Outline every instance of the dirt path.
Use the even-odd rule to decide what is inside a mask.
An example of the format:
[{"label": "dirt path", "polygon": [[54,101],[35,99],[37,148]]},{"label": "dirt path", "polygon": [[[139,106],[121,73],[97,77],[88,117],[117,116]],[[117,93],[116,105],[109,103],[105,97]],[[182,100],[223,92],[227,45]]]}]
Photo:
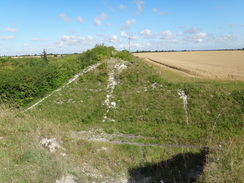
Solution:
[{"label": "dirt path", "polygon": [[168,144],[144,143],[140,143],[136,141],[145,140],[157,140],[156,138],[152,137],[138,136],[131,134],[122,134],[120,133],[108,134],[101,130],[92,130],[88,131],[85,131],[75,132],[71,135],[73,139],[80,140],[84,140],[93,142],[97,142],[113,144],[124,145],[131,145],[143,147],[149,146],[147,147],[157,147],[168,148],[166,147],[175,148],[200,148],[196,145],[178,144]]}]

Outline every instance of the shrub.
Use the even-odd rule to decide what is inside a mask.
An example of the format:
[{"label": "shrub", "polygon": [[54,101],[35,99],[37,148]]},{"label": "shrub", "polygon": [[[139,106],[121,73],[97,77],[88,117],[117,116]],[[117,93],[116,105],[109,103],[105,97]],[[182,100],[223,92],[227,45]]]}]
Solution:
[{"label": "shrub", "polygon": [[83,62],[90,63],[90,64],[99,61],[112,57],[113,53],[114,51],[115,53],[115,48],[113,47],[108,47],[103,45],[105,44],[100,44],[102,45],[95,45],[94,49],[88,50],[80,55],[79,60]]},{"label": "shrub", "polygon": [[135,58],[131,53],[126,50],[122,50],[124,51],[117,52],[114,56],[114,57],[119,58],[123,60],[129,61],[133,61]]},{"label": "shrub", "polygon": [[41,55],[45,63],[48,64],[48,60],[46,51],[44,49],[42,54],[43,55]]}]

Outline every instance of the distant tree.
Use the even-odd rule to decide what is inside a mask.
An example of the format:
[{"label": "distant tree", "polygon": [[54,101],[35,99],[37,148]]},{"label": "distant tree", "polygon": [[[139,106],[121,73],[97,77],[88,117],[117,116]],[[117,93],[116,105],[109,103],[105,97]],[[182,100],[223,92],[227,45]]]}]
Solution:
[{"label": "distant tree", "polygon": [[48,64],[48,60],[46,51],[44,50],[43,49],[42,55],[41,55],[44,61]]},{"label": "distant tree", "polygon": [[244,50],[244,48],[241,49]]}]

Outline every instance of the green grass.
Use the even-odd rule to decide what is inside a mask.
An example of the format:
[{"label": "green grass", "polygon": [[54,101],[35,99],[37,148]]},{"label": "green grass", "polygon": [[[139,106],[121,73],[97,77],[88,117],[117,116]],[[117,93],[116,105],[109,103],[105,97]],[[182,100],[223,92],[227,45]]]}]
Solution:
[{"label": "green grass", "polygon": [[[41,182],[45,183],[54,182],[56,177],[59,177],[63,172],[62,164],[58,160],[55,156],[47,152],[39,143],[39,138],[41,134],[41,128],[46,125],[50,126],[47,121],[36,119],[18,112],[18,111],[9,109],[4,106],[0,106],[0,136],[3,137],[0,141],[0,158],[1,162],[0,167],[0,182],[18,182],[22,183],[31,182]],[[51,130],[51,128],[45,128],[45,130]]]},{"label": "green grass", "polygon": [[[227,140],[221,142],[223,143],[219,144],[218,145],[218,149],[215,149],[211,151],[209,155],[207,161],[207,163],[205,167],[204,174],[199,181],[200,182],[215,182],[213,183],[221,182],[228,183],[226,182],[238,183],[243,181],[244,177],[244,170],[243,172],[244,164],[243,139],[243,135],[238,136],[240,137],[231,137]],[[210,145],[217,145],[216,142],[212,142],[214,143]]]},{"label": "green grass", "polygon": [[[203,176],[197,181],[202,182],[241,182],[243,178],[243,123],[244,119],[243,110],[244,82],[207,80],[198,78],[190,78],[163,68],[158,69],[147,65],[123,52],[121,55],[117,53],[117,57],[128,58],[127,68],[116,75],[117,84],[112,94],[111,101],[116,102],[116,108],[110,108],[107,116],[109,120],[103,122],[104,115],[107,111],[107,107],[104,103],[109,92],[107,88],[109,73],[118,60],[113,62],[104,62],[95,70],[85,74],[75,81],[60,91],[55,93],[34,108],[24,113],[19,110],[13,110],[1,105],[0,116],[0,143],[0,172],[0,182],[49,182],[54,182],[66,172],[75,175],[78,182],[89,182],[93,181],[102,182],[119,182],[123,179],[137,179],[139,171],[145,176],[153,176],[157,181],[164,180],[165,182],[186,181],[188,172],[199,164],[205,161],[200,152],[202,147],[209,147],[210,151],[206,158],[206,164]],[[66,157],[59,156],[62,149],[53,154],[39,144],[40,140],[45,137],[57,139],[65,149]],[[189,120],[189,126],[186,122],[186,114],[183,107],[183,103],[178,94],[179,89],[184,90],[188,98],[187,108]],[[114,144],[108,141],[103,142],[92,140],[92,138],[108,138],[110,134],[112,141],[131,142],[140,144]],[[78,132],[87,130],[88,136],[85,140]],[[171,145],[163,148],[156,146],[145,146],[145,144]],[[137,135],[137,138],[129,138],[125,135]],[[115,136],[119,133],[125,136]],[[180,169],[180,173],[175,172]]]}]

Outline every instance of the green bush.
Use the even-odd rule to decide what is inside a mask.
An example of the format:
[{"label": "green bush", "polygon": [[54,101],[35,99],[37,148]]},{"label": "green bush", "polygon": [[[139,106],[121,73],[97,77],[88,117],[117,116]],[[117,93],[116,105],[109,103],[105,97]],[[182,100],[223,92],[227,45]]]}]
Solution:
[{"label": "green bush", "polygon": [[97,76],[97,80],[101,82],[106,82],[108,78],[108,66],[107,62],[103,62],[98,68],[100,72],[99,73]]},{"label": "green bush", "polygon": [[86,62],[88,64],[96,63],[96,62],[112,57],[114,52],[115,52],[115,48],[113,47],[108,47],[104,46],[104,44],[100,45],[95,45],[94,49],[88,50],[80,55],[79,60],[83,62]]},{"label": "green bush", "polygon": [[131,61],[135,60],[135,58],[131,53],[126,50],[122,50],[124,51],[117,52],[114,56],[114,57],[122,59],[122,60]]}]

